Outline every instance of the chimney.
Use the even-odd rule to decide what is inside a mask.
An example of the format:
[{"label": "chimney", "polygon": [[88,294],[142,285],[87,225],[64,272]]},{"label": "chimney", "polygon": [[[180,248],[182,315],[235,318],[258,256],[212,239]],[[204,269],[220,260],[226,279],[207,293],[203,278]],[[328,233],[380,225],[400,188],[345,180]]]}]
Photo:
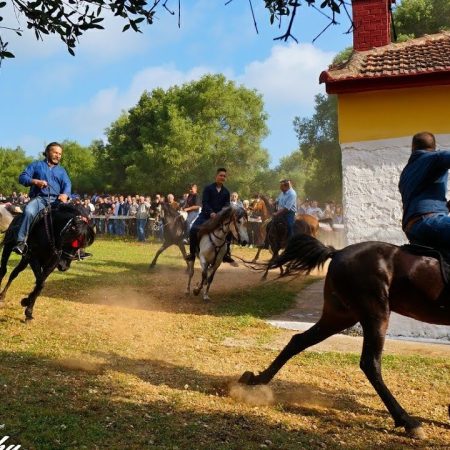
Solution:
[{"label": "chimney", "polygon": [[353,46],[355,51],[362,51],[369,50],[375,47],[380,47],[391,43],[391,11],[390,7],[391,3],[395,3],[395,0],[352,0],[353,24],[354,24],[353,37]]}]

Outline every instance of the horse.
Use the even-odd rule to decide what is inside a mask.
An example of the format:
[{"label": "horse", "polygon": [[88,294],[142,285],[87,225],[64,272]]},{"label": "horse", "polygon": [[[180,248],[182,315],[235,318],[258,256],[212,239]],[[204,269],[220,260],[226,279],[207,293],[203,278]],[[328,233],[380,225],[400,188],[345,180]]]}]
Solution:
[{"label": "horse", "polygon": [[0,205],[0,233],[5,233],[9,226],[13,220],[15,214],[21,213],[21,212],[20,208],[15,206],[10,203],[8,203]]},{"label": "horse", "polygon": [[[24,254],[18,264],[13,270],[4,289],[0,294],[0,305],[4,300],[7,292],[14,279],[29,265],[33,271],[36,281],[36,285],[29,295],[21,300],[21,304],[25,309],[25,317],[26,321],[33,319],[33,310],[35,302],[43,288],[45,281],[56,267],[60,271],[68,270],[72,261],[79,258],[79,251],[93,243],[95,234],[87,216],[75,205],[67,204],[59,204],[43,211],[43,215],[38,218],[31,229],[28,240],[29,251]],[[7,231],[4,239],[0,270],[0,287],[7,270],[7,264],[15,243],[22,216],[20,215],[15,217]]]},{"label": "horse", "polygon": [[317,323],[305,332],[293,336],[288,344],[268,367],[257,375],[246,371],[240,379],[241,383],[250,385],[267,384],[289,359],[311,346],[360,322],[363,330],[363,344],[360,367],[380,397],[393,419],[396,427],[403,427],[410,437],[420,438],[425,436],[420,421],[410,416],[400,405],[383,381],[381,370],[381,357],[391,311],[422,321],[434,324],[450,325],[450,292],[443,280],[440,267],[440,262],[436,259],[414,253],[405,248],[382,242],[364,242],[348,246],[339,251],[307,235],[293,236],[283,253],[267,265],[270,269],[286,265],[288,274],[307,274],[315,268],[323,266],[327,260],[331,259],[326,276],[324,288],[324,303],[321,317]]},{"label": "horse", "polygon": [[[282,218],[276,217],[266,224],[266,235],[264,245],[259,247],[256,255],[252,262],[256,262],[259,257],[260,253],[263,248],[268,249],[272,252],[271,262],[278,256],[279,251],[286,247],[288,240],[288,229],[286,221]],[[319,220],[314,216],[306,214],[297,214],[295,218],[293,235],[302,234],[317,237],[319,229]],[[267,267],[263,275],[263,279],[266,279],[269,269]],[[283,270],[280,266],[281,273]]]},{"label": "horse", "polygon": [[182,254],[184,259],[186,259],[186,252],[183,241],[185,237],[186,225],[186,221],[184,217],[172,207],[164,202],[161,206],[163,214],[161,216],[163,224],[163,242],[160,248],[159,248],[150,264],[150,268],[154,267],[160,254],[172,245],[177,245]]},{"label": "horse", "polygon": [[[202,270],[202,279],[193,290],[194,295],[198,295],[203,287],[203,300],[208,301],[210,298],[208,293],[216,271],[220,265],[227,250],[227,237],[230,232],[240,245],[246,245],[248,242],[248,236],[247,225],[248,219],[247,214],[244,208],[240,207],[229,206],[220,212],[213,218],[201,225],[199,231],[199,250],[198,255]],[[194,272],[194,261],[188,261],[188,271],[189,275],[186,295],[190,295],[191,282]]]}]

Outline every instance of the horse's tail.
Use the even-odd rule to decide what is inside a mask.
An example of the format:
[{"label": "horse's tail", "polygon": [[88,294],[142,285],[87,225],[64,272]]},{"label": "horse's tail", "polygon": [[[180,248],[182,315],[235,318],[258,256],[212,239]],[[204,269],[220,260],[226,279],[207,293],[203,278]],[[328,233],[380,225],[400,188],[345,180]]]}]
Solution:
[{"label": "horse's tail", "polygon": [[325,245],[314,237],[303,234],[294,236],[289,240],[284,252],[269,263],[268,269],[278,268],[287,265],[287,269],[286,274],[292,275],[297,273],[308,274],[315,268],[322,267],[327,260],[335,255],[337,251],[334,247]]}]

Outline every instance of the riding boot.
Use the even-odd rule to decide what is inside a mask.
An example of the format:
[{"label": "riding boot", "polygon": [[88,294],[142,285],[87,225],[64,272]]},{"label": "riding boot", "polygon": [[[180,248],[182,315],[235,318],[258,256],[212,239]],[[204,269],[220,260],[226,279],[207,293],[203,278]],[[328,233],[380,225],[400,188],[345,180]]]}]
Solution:
[{"label": "riding boot", "polygon": [[228,241],[227,244],[227,249],[222,261],[228,263],[234,267],[238,267],[238,263],[231,257],[231,252],[230,245],[231,247],[231,242]]},{"label": "riding boot", "polygon": [[28,246],[26,242],[22,241],[20,241],[14,246],[12,250],[17,254],[20,255],[25,255],[28,251]]},{"label": "riding boot", "polygon": [[195,256],[197,252],[198,242],[198,236],[197,234],[198,230],[193,228],[192,227],[189,235],[189,239],[190,253],[186,258],[187,261],[193,261],[195,260]]}]

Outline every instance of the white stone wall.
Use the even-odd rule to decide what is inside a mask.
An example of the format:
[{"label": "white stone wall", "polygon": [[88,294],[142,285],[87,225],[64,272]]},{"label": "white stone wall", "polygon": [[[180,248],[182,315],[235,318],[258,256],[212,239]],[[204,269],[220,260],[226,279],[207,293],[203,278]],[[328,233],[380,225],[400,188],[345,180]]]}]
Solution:
[{"label": "white stone wall", "polygon": [[[401,172],[411,153],[411,136],[400,138],[381,140],[346,143],[341,144],[342,154],[343,180],[343,204],[344,208],[346,243],[350,244],[365,241],[376,240],[398,244],[402,244],[407,242],[401,227],[402,211],[401,198],[398,189],[398,183]],[[438,148],[450,149],[450,134],[436,135]]]}]

